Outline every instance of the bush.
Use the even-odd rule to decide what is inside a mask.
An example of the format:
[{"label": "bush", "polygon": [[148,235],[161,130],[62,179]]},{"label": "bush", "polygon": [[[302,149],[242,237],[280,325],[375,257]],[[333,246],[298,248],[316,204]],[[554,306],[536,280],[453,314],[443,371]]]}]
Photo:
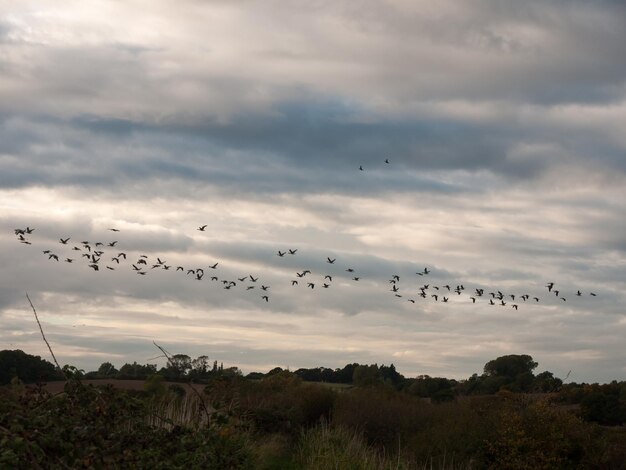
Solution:
[{"label": "bush", "polygon": [[140,393],[132,393],[107,387],[86,386],[75,379],[66,383],[64,394],[53,396],[41,389],[28,389],[24,391],[9,389],[0,389],[0,468],[24,469],[41,468],[151,468],[159,469],[180,468],[252,468],[252,457],[243,439],[223,433],[215,428],[194,429],[180,426],[167,427],[150,424],[154,420],[147,402]]}]

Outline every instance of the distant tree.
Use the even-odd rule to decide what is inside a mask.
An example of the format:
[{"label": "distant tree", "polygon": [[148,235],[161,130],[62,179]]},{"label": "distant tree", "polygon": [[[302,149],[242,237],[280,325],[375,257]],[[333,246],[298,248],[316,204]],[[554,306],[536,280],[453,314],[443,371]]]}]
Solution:
[{"label": "distant tree", "polygon": [[426,375],[421,375],[414,379],[410,380],[410,384],[408,387],[408,392],[421,397],[427,397],[432,398],[436,401],[444,401],[448,399],[454,398],[454,386],[456,385],[456,381],[445,378],[433,377]]},{"label": "distant tree", "polygon": [[336,369],[337,378],[337,382],[340,383],[350,384],[353,383],[354,371],[360,365],[357,363],[351,363],[353,364],[348,364],[342,369]]},{"label": "distant tree", "polygon": [[202,355],[191,361],[191,368],[188,374],[190,379],[198,380],[207,379],[211,372],[209,368],[208,356]]},{"label": "distant tree", "polygon": [[353,382],[355,386],[364,387],[370,386],[378,384],[382,382],[377,364],[371,365],[360,365],[354,369]]},{"label": "distant tree", "polygon": [[534,391],[547,393],[548,392],[555,392],[561,389],[563,384],[562,380],[557,377],[554,377],[553,373],[548,371],[544,371],[544,372],[537,374],[534,379],[532,387]]},{"label": "distant tree", "polygon": [[406,379],[402,374],[398,373],[393,363],[389,366],[381,365],[379,369],[379,374],[381,378],[384,382],[392,385],[397,388],[400,388]]},{"label": "distant tree", "polygon": [[2,350],[0,353],[0,385],[9,384],[15,376],[25,383],[31,383],[40,381],[55,380],[60,380],[63,378],[54,365],[38,356],[34,356],[26,353],[21,350]]},{"label": "distant tree", "polygon": [[119,372],[112,363],[108,362],[103,362],[98,369],[97,374],[98,376],[103,378],[116,376]]},{"label": "distant tree", "polygon": [[122,366],[117,374],[117,378],[122,379],[126,379],[145,380],[149,376],[156,373],[156,365],[152,364],[141,365],[134,361],[132,364],[127,363]]},{"label": "distant tree", "polygon": [[269,376],[282,373],[283,371],[284,370],[280,367],[276,367],[267,372],[266,376]]},{"label": "distant tree", "polygon": [[251,372],[246,375],[246,379],[255,380],[259,380],[265,377],[265,374],[260,372]]},{"label": "distant tree", "polygon": [[533,361],[532,357],[528,355],[505,355],[507,356],[502,356],[486,363],[484,367],[484,373],[488,376],[494,376],[505,377],[511,379],[515,379],[519,374],[530,373],[532,376],[532,372],[538,365],[538,363]]}]

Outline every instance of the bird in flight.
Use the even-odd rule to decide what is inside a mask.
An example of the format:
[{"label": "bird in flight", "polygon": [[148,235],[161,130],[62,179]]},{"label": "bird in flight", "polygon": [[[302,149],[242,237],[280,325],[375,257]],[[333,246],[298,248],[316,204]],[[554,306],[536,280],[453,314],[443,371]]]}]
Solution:
[{"label": "bird in flight", "polygon": [[328,257],[327,257],[327,261],[330,265],[331,264],[335,263],[336,259],[337,258],[333,259],[332,259]]},{"label": "bird in flight", "polygon": [[205,230],[208,225],[206,224],[204,225],[203,225],[197,228],[198,231],[205,231]]},{"label": "bird in flight", "polygon": [[65,239],[61,238],[59,239],[61,244],[67,244],[70,239],[70,237],[69,237]]}]

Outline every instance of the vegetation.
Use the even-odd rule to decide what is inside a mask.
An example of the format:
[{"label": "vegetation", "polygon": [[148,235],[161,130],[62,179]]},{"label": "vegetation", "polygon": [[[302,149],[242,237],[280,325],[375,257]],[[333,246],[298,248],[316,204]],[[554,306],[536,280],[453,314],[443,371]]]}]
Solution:
[{"label": "vegetation", "polygon": [[[0,468],[208,468],[315,469],[534,468],[626,468],[626,383],[564,385],[550,373],[533,374],[537,366],[530,356],[503,356],[487,363],[482,374],[462,381],[424,376],[405,378],[391,366],[350,364],[341,369],[300,369],[294,373],[278,368],[244,377],[238,369],[210,363],[205,355],[194,360],[184,355],[169,355],[167,366],[158,370],[153,365],[126,364],[118,369],[108,362],[86,374],[68,365],[64,369],[67,379],[63,392],[53,396],[43,385],[25,386],[21,376],[37,382],[41,375],[21,373],[5,358],[20,357],[21,363],[41,365],[41,358],[2,351],[3,374],[11,376],[9,385],[0,388]],[[108,385],[87,385],[83,377],[134,378],[141,376],[146,380],[141,390],[124,390]],[[315,382],[315,378],[332,379],[333,387]],[[348,371],[352,374],[344,388],[335,385],[345,383]],[[194,386],[180,382],[203,382]],[[49,363],[43,369],[55,372]]]},{"label": "vegetation", "polygon": [[29,355],[20,350],[4,350],[0,352],[0,385],[4,385],[8,384],[15,378],[27,383],[33,383],[42,381],[57,380],[62,380],[63,376],[59,374],[54,365],[38,356]]}]

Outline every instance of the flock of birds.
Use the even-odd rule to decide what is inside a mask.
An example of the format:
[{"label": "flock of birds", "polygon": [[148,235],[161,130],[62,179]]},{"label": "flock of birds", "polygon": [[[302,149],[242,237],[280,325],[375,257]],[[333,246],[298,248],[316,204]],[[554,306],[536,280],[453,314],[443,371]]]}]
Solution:
[{"label": "flock of birds", "polygon": [[[145,276],[153,270],[160,270],[178,272],[196,281],[209,280],[221,285],[224,290],[242,288],[246,291],[260,291],[260,301],[270,302],[270,286],[258,281],[261,277],[250,274],[238,276],[231,279],[220,276],[220,261],[203,267],[193,267],[170,264],[159,256],[151,258],[147,255],[124,251],[118,246],[119,240],[90,242],[86,240],[74,241],[71,237],[61,238],[57,241],[63,251],[49,247],[41,251],[48,261],[59,263],[82,264],[96,272],[123,269],[130,270],[140,276]],[[392,274],[388,280],[389,291],[394,297],[415,304],[418,299],[446,303],[455,297],[474,303],[481,301],[491,306],[509,307],[518,310],[524,303],[540,303],[540,296],[527,293],[505,293],[500,290],[477,287],[466,289],[464,285],[459,283],[436,285],[432,282],[413,284],[408,294],[401,288],[400,275]],[[311,269],[304,269],[295,272],[291,280],[291,286],[304,286],[308,289],[330,289],[333,285],[333,279],[340,276],[351,282],[358,282],[363,279],[353,267],[338,266],[337,259],[329,256],[323,261],[333,267],[317,277],[313,275]],[[18,242],[27,245],[33,245],[32,237],[35,228],[27,227],[14,230]],[[566,302],[568,298],[563,290],[558,288],[554,282],[548,282],[545,286],[548,295],[560,302]],[[284,250],[278,249],[275,255],[280,258],[297,256],[298,248],[289,248]],[[431,275],[431,269],[426,267],[415,272],[417,279],[423,280]],[[574,297],[597,296],[594,292],[584,293],[579,289],[571,293]],[[196,230],[204,233],[209,225],[200,225]],[[118,233],[119,229],[109,228],[110,233]]]}]

